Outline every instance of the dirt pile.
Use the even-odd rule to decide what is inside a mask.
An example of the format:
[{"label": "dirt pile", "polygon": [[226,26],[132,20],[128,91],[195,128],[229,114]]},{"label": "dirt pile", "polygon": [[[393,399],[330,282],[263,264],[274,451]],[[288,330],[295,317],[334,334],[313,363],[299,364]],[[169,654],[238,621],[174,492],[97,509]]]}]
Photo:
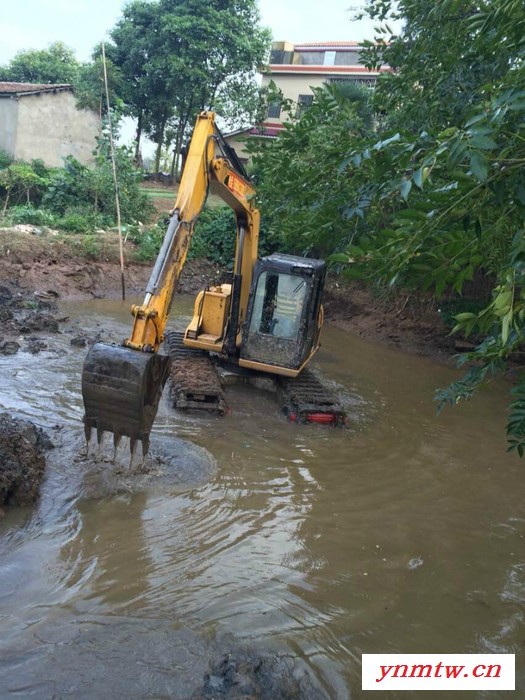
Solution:
[{"label": "dirt pile", "polygon": [[13,418],[6,412],[0,414],[0,505],[17,506],[26,506],[31,504],[37,499],[46,464],[45,452],[53,446],[45,432],[27,420]]},{"label": "dirt pile", "polygon": [[[55,314],[57,310],[52,295],[36,295],[29,296],[13,292],[8,286],[0,285],[0,320],[2,324],[3,333],[5,337],[0,340],[0,354],[9,355],[15,354],[20,348],[20,344],[8,336],[28,335],[34,332],[59,333],[59,321]],[[28,351],[34,354],[47,347],[45,342],[35,337],[30,337],[26,339]]]},{"label": "dirt pile", "polygon": [[327,696],[313,684],[306,673],[297,673],[292,660],[285,657],[252,655],[248,653],[226,654],[211,667],[211,672],[205,675],[203,686],[192,695],[192,700],[230,699],[259,700],[291,700],[301,698],[308,698],[308,700],[324,700]]}]

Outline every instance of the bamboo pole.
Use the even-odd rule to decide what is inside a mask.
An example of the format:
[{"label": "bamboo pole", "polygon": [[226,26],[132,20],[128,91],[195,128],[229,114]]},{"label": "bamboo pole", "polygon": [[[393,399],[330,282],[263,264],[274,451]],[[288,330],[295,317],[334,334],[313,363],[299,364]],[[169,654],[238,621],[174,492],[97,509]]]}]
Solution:
[{"label": "bamboo pole", "polygon": [[119,248],[121,272],[122,300],[125,300],[124,257],[121,221],[120,204],[118,183],[114,144],[111,118],[107,71],[105,49],[105,43],[101,42],[106,100],[109,131],[110,149],[112,165],[115,194],[115,201],[117,217],[117,225],[119,241]]}]

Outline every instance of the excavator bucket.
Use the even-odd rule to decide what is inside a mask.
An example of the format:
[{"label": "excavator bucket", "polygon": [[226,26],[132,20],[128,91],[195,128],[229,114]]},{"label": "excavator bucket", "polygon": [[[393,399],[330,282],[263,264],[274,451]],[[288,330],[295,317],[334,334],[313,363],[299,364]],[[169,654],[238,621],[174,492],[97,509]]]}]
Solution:
[{"label": "excavator bucket", "polygon": [[85,410],[84,423],[86,439],[89,442],[93,428],[97,433],[97,439],[100,445],[104,431],[112,432],[115,451],[122,436],[128,436],[130,440],[130,449],[133,456],[137,439],[142,442],[143,455],[147,454],[149,447],[149,436],[169,369],[169,357],[153,353],[147,353],[122,346],[97,343],[91,347],[85,359],[82,374],[82,392]]}]

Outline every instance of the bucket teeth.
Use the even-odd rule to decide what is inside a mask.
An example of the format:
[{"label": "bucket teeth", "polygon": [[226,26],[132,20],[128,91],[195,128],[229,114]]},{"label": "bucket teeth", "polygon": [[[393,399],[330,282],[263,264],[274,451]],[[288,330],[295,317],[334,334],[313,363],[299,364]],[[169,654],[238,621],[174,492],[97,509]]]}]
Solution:
[{"label": "bucket teeth", "polygon": [[101,446],[103,438],[104,433],[104,429],[99,427],[97,427],[97,443],[99,447]]},{"label": "bucket teeth", "polygon": [[116,431],[113,432],[113,438],[114,454],[113,458],[115,462],[117,454],[118,447],[122,437],[120,433]]}]

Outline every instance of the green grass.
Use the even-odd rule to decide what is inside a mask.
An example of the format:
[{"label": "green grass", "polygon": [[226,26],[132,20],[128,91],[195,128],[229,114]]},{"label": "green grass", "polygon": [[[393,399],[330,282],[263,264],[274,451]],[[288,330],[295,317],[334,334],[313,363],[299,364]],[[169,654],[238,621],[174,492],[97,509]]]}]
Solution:
[{"label": "green grass", "polygon": [[149,188],[141,188],[144,193],[148,196],[154,198],[167,198],[171,197],[175,195],[176,191],[175,189],[170,189],[156,190]]}]

